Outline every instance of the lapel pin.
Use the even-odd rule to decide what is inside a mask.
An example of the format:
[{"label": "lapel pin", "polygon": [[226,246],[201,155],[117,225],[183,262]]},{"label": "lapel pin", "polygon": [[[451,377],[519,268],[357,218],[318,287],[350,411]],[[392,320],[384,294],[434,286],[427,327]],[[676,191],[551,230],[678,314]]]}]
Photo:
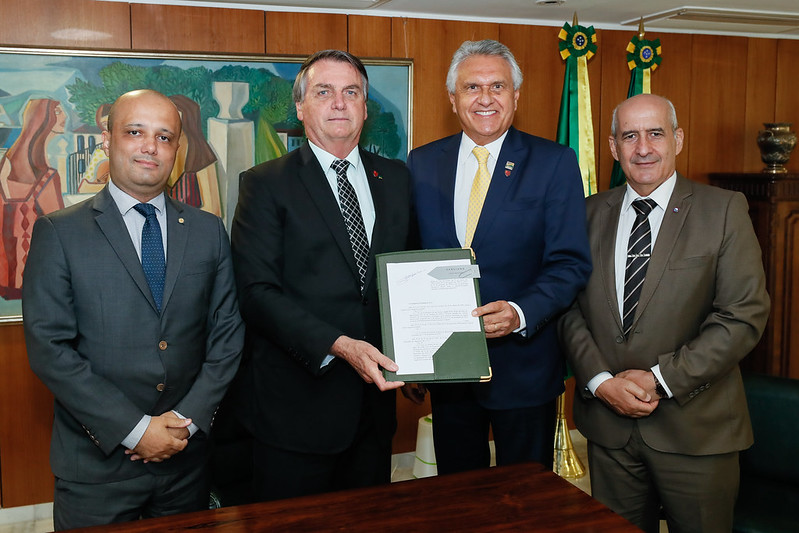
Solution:
[{"label": "lapel pin", "polygon": [[178,218],[178,222],[179,224],[183,224],[184,222],[184,218],[180,217],[182,218]]},{"label": "lapel pin", "polygon": [[679,208],[678,207],[674,207],[673,210],[674,213],[678,213],[679,212]]},{"label": "lapel pin", "polygon": [[509,177],[515,165],[515,163],[511,161],[507,161],[505,165],[505,173],[506,177]]},{"label": "lapel pin", "polygon": [[378,179],[383,179],[382,176],[380,176],[377,170],[374,170],[373,172],[373,176]]}]

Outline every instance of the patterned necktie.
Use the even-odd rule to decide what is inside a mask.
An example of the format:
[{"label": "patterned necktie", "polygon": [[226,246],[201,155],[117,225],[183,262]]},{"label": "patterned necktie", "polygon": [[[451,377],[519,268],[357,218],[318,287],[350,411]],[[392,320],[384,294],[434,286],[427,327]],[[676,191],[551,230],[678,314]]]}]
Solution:
[{"label": "patterned necktie", "polygon": [[625,274],[623,310],[623,330],[625,337],[628,337],[631,331],[642,287],[650,259],[651,251],[651,231],[648,216],[657,204],[653,199],[637,199],[631,204],[636,212],[636,218],[629,238]]},{"label": "patterned necktie", "polygon": [[356,192],[347,178],[348,161],[339,159],[332,163],[331,168],[336,172],[340,207],[349,235],[353,253],[359,273],[361,290],[363,290],[369,255],[369,246],[364,223]]},{"label": "patterned necktie", "polygon": [[490,183],[491,179],[487,164],[489,152],[485,147],[479,146],[475,146],[472,152],[478,160],[478,169],[474,178],[471,189],[467,213],[466,231],[465,235],[464,244],[464,248],[470,248],[472,243],[475,231]]},{"label": "patterned necktie", "polygon": [[139,203],[133,208],[146,218],[142,231],[141,248],[142,264],[143,270],[158,310],[161,310],[164,289],[165,271],[165,260],[161,229],[156,214],[154,205],[146,203]]}]

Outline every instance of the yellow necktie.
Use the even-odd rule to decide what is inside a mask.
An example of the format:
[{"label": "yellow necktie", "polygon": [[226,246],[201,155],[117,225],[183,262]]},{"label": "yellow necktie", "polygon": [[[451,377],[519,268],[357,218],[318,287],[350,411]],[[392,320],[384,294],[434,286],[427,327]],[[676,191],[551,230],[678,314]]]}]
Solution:
[{"label": "yellow necktie", "polygon": [[476,146],[472,151],[478,161],[478,168],[472,184],[468,207],[464,248],[470,248],[486,195],[491,179],[487,164],[489,152],[485,147],[480,146]]}]

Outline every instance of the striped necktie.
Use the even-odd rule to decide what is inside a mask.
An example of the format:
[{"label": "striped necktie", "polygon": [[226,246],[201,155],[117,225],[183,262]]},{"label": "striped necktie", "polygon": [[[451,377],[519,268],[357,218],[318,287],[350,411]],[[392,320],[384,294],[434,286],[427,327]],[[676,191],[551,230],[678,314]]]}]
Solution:
[{"label": "striped necktie", "polygon": [[642,286],[645,278],[651,253],[651,229],[648,219],[649,214],[657,204],[653,199],[638,199],[631,203],[636,212],[636,217],[628,243],[624,290],[623,313],[623,330],[625,337],[629,336],[633,324]]}]

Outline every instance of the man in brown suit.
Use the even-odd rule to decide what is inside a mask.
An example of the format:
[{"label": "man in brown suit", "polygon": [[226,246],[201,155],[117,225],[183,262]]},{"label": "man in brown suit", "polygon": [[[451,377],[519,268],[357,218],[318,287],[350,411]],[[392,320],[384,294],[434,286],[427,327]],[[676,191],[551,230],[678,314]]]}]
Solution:
[{"label": "man in brown suit", "polygon": [[692,182],[675,172],[675,160],[682,147],[684,134],[678,124],[672,103],[656,95],[638,95],[620,104],[614,112],[610,148],[627,176],[627,184],[587,199],[589,234],[594,270],[586,288],[560,322],[561,339],[577,380],[574,411],[576,426],[588,438],[592,491],[596,498],[647,531],[657,531],[660,507],[664,509],[670,532],[730,532],[739,479],[738,452],[752,445],[753,438],[738,362],[755,346],[763,331],[770,309],[760,251],[743,195]]}]

